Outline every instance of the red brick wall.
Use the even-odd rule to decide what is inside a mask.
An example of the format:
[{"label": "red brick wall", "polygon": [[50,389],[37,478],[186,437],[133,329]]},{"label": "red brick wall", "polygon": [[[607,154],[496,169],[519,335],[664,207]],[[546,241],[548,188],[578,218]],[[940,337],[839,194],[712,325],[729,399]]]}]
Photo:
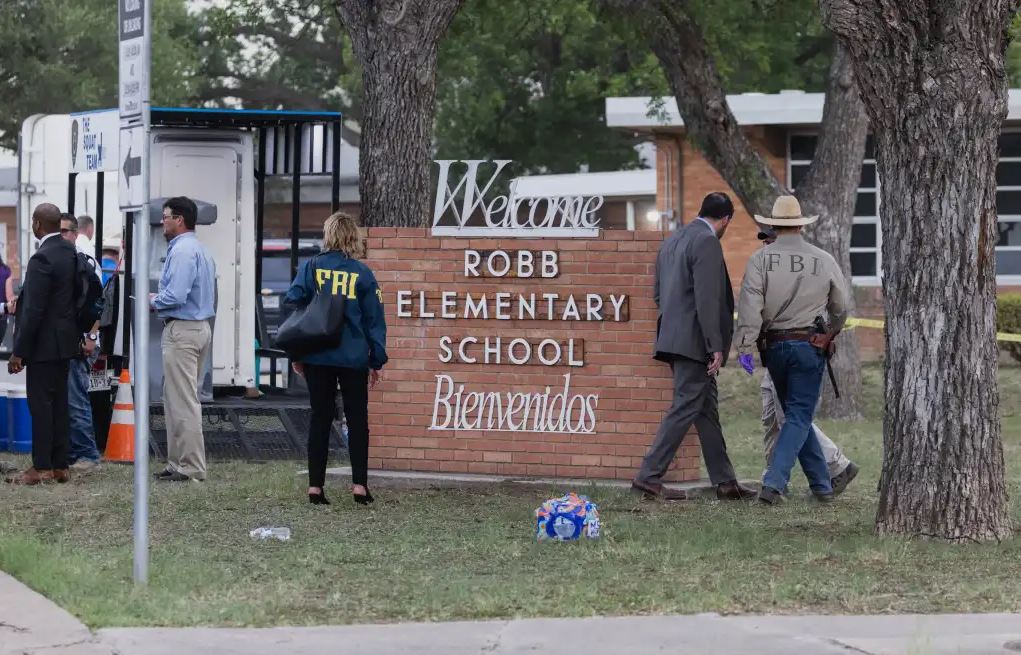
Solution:
[{"label": "red brick wall", "polygon": [[[368,231],[368,262],[382,288],[387,320],[390,361],[385,370],[386,381],[370,397],[371,435],[370,467],[387,469],[516,475],[629,479],[633,477],[672,397],[668,367],[651,359],[657,313],[651,296],[655,256],[662,236],[657,232],[604,231],[599,239],[523,240],[432,238],[424,228],[373,228]],[[570,374],[570,394],[598,394],[593,433],[544,433],[475,430],[431,431],[438,375],[447,374],[469,391],[543,393],[548,385],[554,395],[564,387],[564,374]],[[440,362],[440,337],[502,337],[504,359],[509,339],[584,340],[584,367]],[[494,292],[513,293],[515,317],[517,293],[571,293],[583,299],[586,293],[627,295],[626,321],[499,320],[492,317]],[[555,278],[465,278],[463,253],[469,248],[483,251],[506,250],[557,251],[560,275]],[[418,318],[419,291],[425,291],[429,310],[440,314],[439,294],[444,291],[458,291],[458,312],[463,316],[464,294],[488,295],[490,319]],[[686,480],[699,478],[699,452],[696,439],[687,440],[668,479]],[[411,291],[415,318],[397,318],[397,291]],[[468,353],[482,358],[481,343]]]}]

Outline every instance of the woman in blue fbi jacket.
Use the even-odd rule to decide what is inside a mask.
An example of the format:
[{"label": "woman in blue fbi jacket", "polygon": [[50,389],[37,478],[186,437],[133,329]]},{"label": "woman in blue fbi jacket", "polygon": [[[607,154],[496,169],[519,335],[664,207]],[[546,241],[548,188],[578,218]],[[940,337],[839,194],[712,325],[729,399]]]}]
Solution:
[{"label": "woman in blue fbi jacket", "polygon": [[352,470],[352,491],[355,501],[363,505],[374,501],[367,487],[368,441],[368,390],[382,380],[381,370],[388,359],[385,346],[386,330],[381,293],[371,269],[357,258],[364,256],[364,245],[355,219],[340,211],[330,216],[324,223],[324,251],[302,266],[285,297],[285,303],[301,306],[308,304],[317,292],[346,295],[345,321],[340,345],[333,349],[305,356],[292,364],[294,371],[304,376],[308,385],[312,413],[308,437],[309,501],[314,504],[329,504],[324,491],[330,429],[336,413],[336,390],[339,383],[349,434],[349,452]]}]

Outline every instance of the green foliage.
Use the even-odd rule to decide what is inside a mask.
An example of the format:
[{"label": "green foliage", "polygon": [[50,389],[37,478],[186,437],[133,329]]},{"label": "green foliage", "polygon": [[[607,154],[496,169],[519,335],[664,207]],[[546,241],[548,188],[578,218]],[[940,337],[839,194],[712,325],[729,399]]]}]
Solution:
[{"label": "green foliage", "polygon": [[[116,107],[117,101],[117,3],[109,0],[4,0],[0,5],[0,104],[0,146],[14,148],[22,121],[34,113],[56,113]],[[154,104],[173,105],[187,103],[197,87],[196,71],[199,59],[199,20],[187,12],[187,0],[155,0],[153,4],[153,54],[151,90]]]},{"label": "green foliage", "polygon": [[706,38],[728,93],[759,92],[773,93],[785,89],[820,91],[825,89],[832,37],[822,25],[816,0],[730,0],[723,2],[708,0],[696,0],[690,3],[692,13]]},{"label": "green foliage", "polygon": [[[1021,293],[1007,293],[999,296],[997,306],[997,331],[1016,334],[1021,334]],[[1001,342],[1001,346],[1015,361],[1021,362],[1021,343],[1007,342]]]},{"label": "green foliage", "polygon": [[208,56],[203,64],[201,98],[221,104],[238,101],[247,108],[278,109],[337,110],[356,120],[360,117],[360,72],[355,62],[349,41],[330,0],[231,0],[208,8],[205,13],[209,41]]},{"label": "green foliage", "polygon": [[537,3],[526,0],[473,0],[460,12],[441,46],[438,87],[439,102],[436,137],[439,156],[446,158],[505,158],[515,160],[515,174],[530,172],[575,172],[582,166],[594,171],[634,167],[638,164],[633,137],[605,128],[604,109],[606,96],[663,94],[668,90],[658,64],[639,34],[598,11],[594,4],[585,0],[560,0],[554,3]]}]

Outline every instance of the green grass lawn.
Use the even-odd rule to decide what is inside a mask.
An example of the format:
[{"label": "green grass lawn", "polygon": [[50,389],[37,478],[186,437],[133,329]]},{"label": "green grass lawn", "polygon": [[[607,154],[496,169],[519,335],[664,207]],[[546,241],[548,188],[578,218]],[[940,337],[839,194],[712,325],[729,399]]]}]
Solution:
[{"label": "green grass lawn", "polygon": [[[353,505],[339,480],[330,489],[335,504],[326,509],[307,505],[304,481],[295,463],[259,464],[213,463],[210,480],[202,485],[154,485],[151,508],[152,568],[149,588],[136,591],[131,582],[131,468],[107,465],[99,474],[64,485],[28,489],[0,485],[0,567],[61,604],[93,627],[140,625],[265,625],[469,619],[527,616],[571,616],[705,612],[799,613],[975,612],[1021,610],[1021,538],[998,544],[965,546],[875,537],[872,532],[881,449],[880,369],[866,369],[867,421],[822,424],[862,468],[862,475],[836,503],[824,507],[800,497],[806,488],[801,473],[795,475],[796,498],[781,508],[703,500],[671,505],[641,502],[626,493],[598,488],[580,489],[600,504],[605,536],[591,543],[536,544],[533,537],[533,509],[544,499],[568,490],[514,486],[450,489],[412,489],[374,484],[378,502],[370,509]],[[762,469],[756,382],[730,370],[722,380],[721,407],[731,452],[743,477],[756,478]],[[1003,370],[1001,389],[1009,484],[1015,498],[1021,485],[1021,370]],[[247,534],[260,525],[286,525],[294,531],[290,542],[255,542]],[[1018,502],[1012,503],[1013,519],[1021,526]]]}]

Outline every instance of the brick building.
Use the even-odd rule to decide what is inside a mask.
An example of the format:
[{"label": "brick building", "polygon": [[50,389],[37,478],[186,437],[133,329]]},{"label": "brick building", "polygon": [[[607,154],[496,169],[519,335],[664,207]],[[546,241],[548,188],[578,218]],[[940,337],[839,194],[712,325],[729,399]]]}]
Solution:
[{"label": "brick building", "polygon": [[[685,138],[685,129],[674,99],[668,99],[661,109],[650,113],[650,97],[626,97],[606,99],[607,126],[649,136],[656,144],[657,206],[663,219],[651,228],[668,230],[672,221],[686,222],[696,215],[703,196],[712,191],[733,192],[710,164]],[[750,93],[728,96],[728,103],[739,124],[775,174],[793,190],[811,164],[823,108],[824,94],[785,90],[778,94]],[[1021,290],[1021,88],[1009,91],[1009,110],[1000,141],[1000,163],[997,170],[997,198],[999,214],[999,240],[996,247],[997,279],[1001,291]],[[883,312],[881,290],[882,260],[881,213],[874,147],[870,137],[862,169],[851,241],[851,266],[860,317],[881,317]],[[738,202],[736,218],[723,243],[728,265],[735,284],[739,284],[749,255],[760,246],[755,221]],[[881,332],[862,330],[860,338],[867,352],[882,348]]]}]

